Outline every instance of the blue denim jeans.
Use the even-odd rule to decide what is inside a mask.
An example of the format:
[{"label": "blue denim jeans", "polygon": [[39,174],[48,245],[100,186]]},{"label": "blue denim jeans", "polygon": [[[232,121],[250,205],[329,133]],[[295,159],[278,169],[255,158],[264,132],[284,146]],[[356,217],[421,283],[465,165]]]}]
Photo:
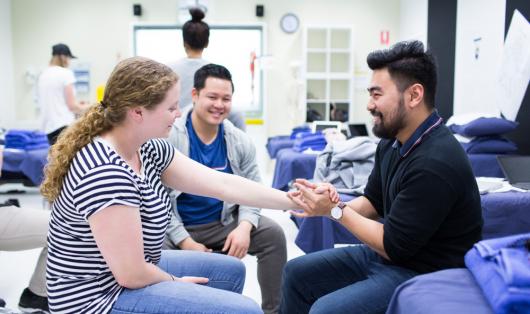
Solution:
[{"label": "blue denim jeans", "polygon": [[417,275],[415,271],[391,265],[385,264],[384,259],[365,245],[347,247],[325,250],[299,257],[288,262],[284,269],[282,287],[282,296],[280,312],[285,314],[304,313],[384,313],[387,307],[395,288],[405,281]]},{"label": "blue denim jeans", "polygon": [[120,294],[112,309],[111,314],[138,313],[148,314],[161,313],[262,313],[258,304],[249,298],[241,295],[243,289],[245,277],[245,268],[243,263],[236,258],[220,254],[175,250],[164,250],[159,264],[160,268],[169,273],[179,277],[186,276],[198,276],[210,278],[208,284],[204,285],[172,281],[166,281],[139,289],[124,289]]}]

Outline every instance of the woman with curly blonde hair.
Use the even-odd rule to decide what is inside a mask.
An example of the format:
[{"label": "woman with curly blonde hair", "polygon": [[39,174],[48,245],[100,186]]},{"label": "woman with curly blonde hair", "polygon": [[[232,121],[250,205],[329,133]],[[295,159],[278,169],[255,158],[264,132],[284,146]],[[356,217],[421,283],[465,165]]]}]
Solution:
[{"label": "woman with curly blonde hair", "polygon": [[53,203],[48,242],[47,288],[51,313],[173,313],[187,311],[197,313],[259,313],[261,308],[256,303],[240,294],[244,285],[245,266],[236,258],[219,254],[189,251],[162,251],[161,247],[172,210],[166,187],[189,193],[218,198],[229,202],[258,207],[284,209],[297,207],[284,193],[243,178],[212,170],[183,156],[162,138],[167,137],[174,121],[180,115],[178,103],[180,89],[177,75],[166,66],[146,58],[134,57],[120,62],[111,73],[102,102],[92,107],[73,125],[65,130],[51,149],[42,194]]}]

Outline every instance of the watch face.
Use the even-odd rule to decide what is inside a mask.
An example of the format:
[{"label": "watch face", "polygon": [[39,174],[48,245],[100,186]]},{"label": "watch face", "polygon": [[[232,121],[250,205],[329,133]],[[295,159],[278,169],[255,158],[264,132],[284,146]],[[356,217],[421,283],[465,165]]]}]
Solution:
[{"label": "watch face", "polygon": [[337,206],[335,207],[333,207],[331,211],[331,217],[337,220],[338,220],[342,217],[343,211],[343,209]]},{"label": "watch face", "polygon": [[287,33],[293,33],[298,29],[299,25],[299,20],[297,16],[291,13],[287,13],[281,18],[280,25],[282,30]]}]

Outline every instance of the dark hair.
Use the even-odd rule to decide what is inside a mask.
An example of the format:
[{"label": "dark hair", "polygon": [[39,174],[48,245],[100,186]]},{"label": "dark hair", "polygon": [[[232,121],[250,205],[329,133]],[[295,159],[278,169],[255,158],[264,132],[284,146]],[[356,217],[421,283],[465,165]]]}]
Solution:
[{"label": "dark hair", "polygon": [[188,45],[191,49],[203,49],[207,47],[209,42],[209,28],[208,24],[202,21],[205,16],[204,12],[197,8],[191,8],[189,11],[192,17],[192,19],[188,21],[184,24],[182,29],[183,39],[184,43]]},{"label": "dark hair", "polygon": [[401,93],[412,84],[418,83],[424,86],[424,97],[426,105],[433,109],[435,105],[435,97],[437,81],[437,71],[436,60],[430,50],[425,51],[422,41],[405,41],[403,42],[398,42],[389,49],[375,51],[369,54],[367,58],[367,62],[370,69],[375,70],[386,68]]},{"label": "dark hair", "polygon": [[196,71],[194,75],[194,87],[198,92],[205,87],[205,83],[208,77],[212,77],[230,81],[232,88],[232,92],[234,92],[234,85],[232,81],[232,77],[231,74],[227,68],[221,65],[215,64],[208,64],[203,66]]}]

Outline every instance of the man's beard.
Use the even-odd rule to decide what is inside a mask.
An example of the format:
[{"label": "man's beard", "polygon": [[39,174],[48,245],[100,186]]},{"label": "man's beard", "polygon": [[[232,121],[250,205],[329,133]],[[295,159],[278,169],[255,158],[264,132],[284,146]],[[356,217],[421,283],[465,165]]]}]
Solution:
[{"label": "man's beard", "polygon": [[397,110],[393,114],[392,120],[385,124],[383,115],[379,112],[372,110],[370,111],[373,116],[379,117],[379,123],[374,125],[372,130],[375,135],[380,138],[387,139],[391,139],[395,138],[397,134],[405,125],[405,116],[404,99],[402,95],[399,101]]}]

